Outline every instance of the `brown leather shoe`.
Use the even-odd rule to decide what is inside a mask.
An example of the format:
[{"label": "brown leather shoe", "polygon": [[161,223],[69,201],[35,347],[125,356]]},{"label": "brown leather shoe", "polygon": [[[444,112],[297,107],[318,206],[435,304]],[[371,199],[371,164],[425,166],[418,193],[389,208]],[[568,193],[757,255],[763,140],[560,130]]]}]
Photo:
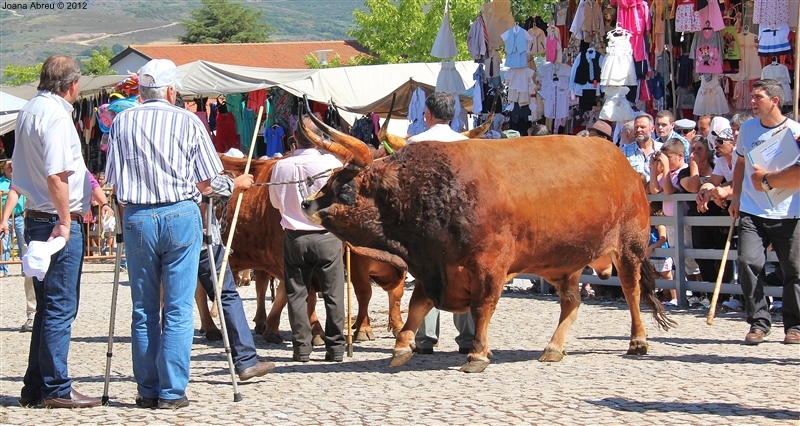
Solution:
[{"label": "brown leather shoe", "polygon": [[270,372],[275,368],[275,364],[271,362],[263,361],[257,361],[254,365],[243,370],[238,373],[238,376],[241,381],[245,381],[250,379],[254,377],[260,377]]},{"label": "brown leather shoe", "polygon": [[787,332],[783,341],[784,344],[800,344],[800,331],[792,329]]},{"label": "brown leather shoe", "polygon": [[745,336],[744,344],[751,345],[757,345],[763,342],[764,338],[769,335],[769,331],[765,331],[761,329],[755,328],[751,328],[749,333]]},{"label": "brown leather shoe", "polygon": [[50,408],[82,408],[93,407],[101,405],[101,399],[84,395],[73,389],[67,397],[47,399],[43,399],[43,406]]}]

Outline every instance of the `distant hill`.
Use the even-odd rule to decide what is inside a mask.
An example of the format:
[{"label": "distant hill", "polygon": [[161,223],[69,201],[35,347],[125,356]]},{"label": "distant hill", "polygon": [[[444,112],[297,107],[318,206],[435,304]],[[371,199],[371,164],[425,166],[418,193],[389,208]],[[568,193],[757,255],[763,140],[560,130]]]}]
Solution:
[{"label": "distant hill", "polygon": [[[157,43],[170,44],[178,43],[177,36],[182,35],[185,29],[178,22],[189,17],[190,10],[200,7],[200,1],[193,0],[87,0],[83,10],[67,10],[0,9],[0,70],[4,69],[6,64],[31,65],[42,61],[51,55],[61,53],[88,58],[89,50],[107,46],[117,53],[129,45]],[[272,41],[329,40],[349,39],[345,32],[354,27],[352,13],[357,8],[363,9],[363,0],[263,0],[259,1],[246,1],[247,6],[264,11],[264,17],[275,30],[271,37]],[[58,4],[56,1],[39,0],[38,3]],[[17,0],[16,4],[31,4],[29,0]],[[11,1],[4,1],[5,7],[10,6]]]}]

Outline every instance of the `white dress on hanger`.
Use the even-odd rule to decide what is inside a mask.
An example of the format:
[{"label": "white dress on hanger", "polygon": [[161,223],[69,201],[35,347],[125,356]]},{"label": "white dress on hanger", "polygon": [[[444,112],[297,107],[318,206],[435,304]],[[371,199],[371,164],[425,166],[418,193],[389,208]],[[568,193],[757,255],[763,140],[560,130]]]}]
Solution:
[{"label": "white dress on hanger", "polygon": [[606,87],[605,92],[605,102],[599,114],[599,118],[603,120],[618,122],[632,121],[635,117],[635,113],[626,97],[629,91],[628,87],[623,86],[621,87]]},{"label": "white dress on hanger", "polygon": [[508,103],[515,102],[521,106],[530,104],[531,92],[531,81],[536,72],[530,68],[527,67],[523,68],[511,68],[506,71],[505,78],[507,82],[508,92]]},{"label": "white dress on hanger", "polygon": [[733,81],[751,80],[756,80],[761,78],[762,68],[761,62],[758,55],[758,43],[756,34],[750,32],[746,34],[737,34],[737,38],[739,43],[741,59],[739,65],[739,72],[729,76]]},{"label": "white dress on hanger", "polygon": [[788,69],[785,65],[777,63],[772,63],[763,68],[761,76],[762,79],[775,79],[782,85],[784,92],[784,103],[788,105],[793,105],[795,97],[790,85],[791,79]]},{"label": "white dress on hanger", "polygon": [[730,113],[730,108],[723,89],[720,85],[719,80],[720,75],[712,74],[705,74],[700,77],[701,84],[696,97],[693,114],[698,116],[707,115],[723,115]]},{"label": "white dress on hanger", "polygon": [[633,86],[637,84],[632,47],[630,42],[631,34],[625,30],[621,30],[623,35],[614,35],[615,32],[620,30],[616,30],[609,33],[609,41],[605,59],[601,71],[600,85],[605,86]]}]

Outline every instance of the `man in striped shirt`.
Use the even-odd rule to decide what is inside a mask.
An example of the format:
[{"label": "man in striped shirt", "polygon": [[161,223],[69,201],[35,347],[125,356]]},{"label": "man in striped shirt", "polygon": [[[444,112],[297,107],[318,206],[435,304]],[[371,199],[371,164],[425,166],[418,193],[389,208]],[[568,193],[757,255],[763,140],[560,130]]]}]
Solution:
[{"label": "man in striped shirt", "polygon": [[[202,240],[202,224],[198,204],[201,200],[201,192],[209,186],[210,180],[223,169],[205,127],[194,114],[173,105],[177,92],[176,66],[171,60],[154,59],[140,69],[140,104],[117,115],[110,128],[106,180],[115,187],[118,199],[124,207],[122,218],[123,234],[126,245],[133,311],[132,316],[132,348],[134,376],[138,385],[137,406],[145,408],[179,408],[189,405],[185,392],[189,379],[190,354],[193,335],[193,298],[197,280],[199,258]],[[163,284],[163,324],[161,324],[161,290]]]}]

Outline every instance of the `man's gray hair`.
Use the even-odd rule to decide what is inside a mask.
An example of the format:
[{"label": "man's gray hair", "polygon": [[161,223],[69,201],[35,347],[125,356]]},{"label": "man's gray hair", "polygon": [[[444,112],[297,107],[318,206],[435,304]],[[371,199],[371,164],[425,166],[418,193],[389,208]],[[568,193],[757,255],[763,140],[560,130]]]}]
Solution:
[{"label": "man's gray hair", "polygon": [[740,112],[738,113],[733,115],[730,121],[731,126],[741,126],[744,122],[754,118],[752,115],[746,112]]},{"label": "man's gray hair", "polygon": [[785,95],[782,84],[774,79],[764,79],[756,81],[753,85],[753,91],[760,89],[764,91],[770,98],[778,97],[778,108],[782,108],[784,104],[785,100]]},{"label": "man's gray hair", "polygon": [[625,131],[632,132],[634,131],[634,122],[632,121],[628,121],[623,124],[621,131]]},{"label": "man's gray hair", "polygon": [[641,112],[636,116],[634,121],[639,119],[642,118],[647,118],[649,121],[651,126],[654,125],[655,122],[653,116],[648,113]]},{"label": "man's gray hair", "polygon": [[58,95],[65,95],[73,83],[81,78],[81,71],[80,66],[74,58],[64,55],[55,55],[50,57],[43,63],[40,75],[40,79],[37,90],[42,91],[49,91]]},{"label": "man's gray hair", "polygon": [[143,101],[151,100],[161,100],[166,99],[167,95],[167,91],[169,87],[174,87],[174,85],[167,85],[169,86],[155,87],[147,87],[139,86],[139,94]]},{"label": "man's gray hair", "polygon": [[445,92],[434,92],[425,100],[425,107],[430,111],[434,118],[445,121],[451,121],[455,115],[455,103],[456,101],[453,95]]}]

